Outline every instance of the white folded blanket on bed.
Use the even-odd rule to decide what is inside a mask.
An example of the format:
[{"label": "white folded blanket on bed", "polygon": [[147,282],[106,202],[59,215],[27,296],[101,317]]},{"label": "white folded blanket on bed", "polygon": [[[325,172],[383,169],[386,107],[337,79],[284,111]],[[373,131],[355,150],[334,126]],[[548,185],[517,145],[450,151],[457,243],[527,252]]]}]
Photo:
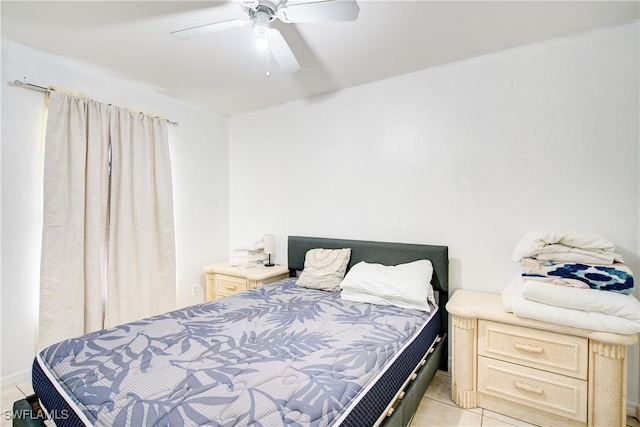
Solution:
[{"label": "white folded blanket on bed", "polygon": [[563,262],[578,262],[609,265],[615,262],[624,263],[623,257],[615,252],[615,245],[603,237],[593,233],[583,232],[568,232],[545,231],[534,229],[525,234],[515,247],[512,256],[512,260],[518,262],[525,258],[534,258],[542,260],[549,260]]},{"label": "white folded blanket on bed", "polygon": [[[562,306],[552,305],[525,298],[524,293],[524,283],[519,275],[502,292],[503,305],[506,311],[514,313],[516,316],[574,327],[599,331],[626,334],[640,333],[640,320],[630,320],[634,317],[629,311],[633,308],[634,302],[619,305],[619,302],[613,303],[609,301],[605,302],[599,306],[595,301],[585,302],[579,302],[573,301],[572,305],[590,306],[606,311],[588,311],[583,309],[569,308]],[[564,288],[542,283],[538,283],[531,286],[547,285],[559,289],[570,289],[576,292],[589,292],[589,290],[581,289]],[[530,285],[527,289],[528,295],[538,297],[540,292],[532,290]],[[630,318],[613,315],[606,312],[617,312],[628,314]],[[633,296],[614,294],[626,298],[632,298],[637,302]],[[551,297],[545,296],[544,299],[554,300],[559,296]],[[601,300],[605,292],[597,291]]]}]

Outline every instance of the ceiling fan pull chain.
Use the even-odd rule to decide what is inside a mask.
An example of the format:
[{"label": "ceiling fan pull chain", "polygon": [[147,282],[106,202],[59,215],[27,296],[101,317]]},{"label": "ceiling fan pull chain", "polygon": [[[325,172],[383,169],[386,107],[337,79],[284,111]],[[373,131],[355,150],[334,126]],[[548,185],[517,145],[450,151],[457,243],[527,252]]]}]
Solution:
[{"label": "ceiling fan pull chain", "polygon": [[266,57],[266,77],[268,78],[270,75],[269,68],[269,64],[270,50],[268,47],[265,51]]}]

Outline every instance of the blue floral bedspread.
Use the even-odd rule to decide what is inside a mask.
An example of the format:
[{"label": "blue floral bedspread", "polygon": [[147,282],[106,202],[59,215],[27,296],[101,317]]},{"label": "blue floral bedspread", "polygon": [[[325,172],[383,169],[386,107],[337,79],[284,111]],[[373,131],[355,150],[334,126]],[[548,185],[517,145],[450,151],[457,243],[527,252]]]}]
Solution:
[{"label": "blue floral bedspread", "polygon": [[544,261],[528,258],[526,258],[521,261],[522,267],[522,274],[525,278],[529,277],[534,279],[539,278],[552,278],[561,284],[564,279],[569,286],[575,286],[569,282],[574,281],[580,284],[584,284],[585,288],[616,292],[628,295],[632,293],[635,287],[635,283],[632,271],[629,267],[623,264],[615,264],[608,266],[594,265],[571,262],[564,262]]},{"label": "blue floral bedspread", "polygon": [[392,307],[342,301],[339,292],[317,291],[298,287],[292,278],[276,284],[264,286],[254,290],[61,342],[42,351],[39,357],[42,366],[52,372],[91,423],[108,426],[175,426],[188,425],[231,426],[332,425],[349,406],[351,402],[425,322],[429,313]]}]

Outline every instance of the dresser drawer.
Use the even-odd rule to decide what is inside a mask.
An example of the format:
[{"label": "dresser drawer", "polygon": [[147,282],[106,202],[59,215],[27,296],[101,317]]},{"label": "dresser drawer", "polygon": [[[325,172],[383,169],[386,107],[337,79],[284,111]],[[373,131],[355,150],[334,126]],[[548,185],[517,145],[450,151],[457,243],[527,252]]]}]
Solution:
[{"label": "dresser drawer", "polygon": [[588,339],[500,323],[480,320],[478,324],[478,355],[525,365],[531,367],[586,380],[588,368]]},{"label": "dresser drawer", "polygon": [[490,395],[582,422],[587,422],[587,382],[582,380],[492,359],[483,357],[478,357],[478,392]]},{"label": "dresser drawer", "polygon": [[241,292],[246,291],[248,288],[247,280],[245,279],[232,276],[222,275],[216,274],[214,282],[215,291],[216,295],[222,294],[225,295],[232,295]]}]

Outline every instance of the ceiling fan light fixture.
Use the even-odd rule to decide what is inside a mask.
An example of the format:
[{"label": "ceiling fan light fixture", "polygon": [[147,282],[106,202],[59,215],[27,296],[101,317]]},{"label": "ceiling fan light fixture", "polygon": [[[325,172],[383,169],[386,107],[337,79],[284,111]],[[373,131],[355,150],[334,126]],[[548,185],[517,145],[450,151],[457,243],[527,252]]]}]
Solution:
[{"label": "ceiling fan light fixture", "polygon": [[355,21],[359,13],[359,7],[355,0],[305,0],[301,3],[295,1],[292,5],[287,4],[287,0],[237,0],[244,11],[248,15],[248,19],[236,19],[216,22],[171,32],[172,36],[181,39],[185,39],[200,35],[211,33],[251,24],[254,33],[257,37],[256,44],[258,49],[264,51],[268,50],[271,55],[266,55],[267,61],[270,56],[274,58],[282,70],[287,73],[295,73],[300,69],[300,65],[286,40],[277,28],[271,28],[270,23],[277,18],[286,23]]},{"label": "ceiling fan light fixture", "polygon": [[253,25],[253,33],[260,37],[264,37],[267,30],[270,28],[268,24],[264,25]]},{"label": "ceiling fan light fixture", "polygon": [[256,41],[256,45],[259,51],[265,51],[268,49],[269,45],[268,39],[266,37],[264,33],[261,35],[259,35]]},{"label": "ceiling fan light fixture", "polygon": [[265,33],[265,31],[269,29],[269,25],[275,14],[271,10],[266,8],[261,7],[251,14],[252,25],[254,33],[258,35],[261,35]]}]

